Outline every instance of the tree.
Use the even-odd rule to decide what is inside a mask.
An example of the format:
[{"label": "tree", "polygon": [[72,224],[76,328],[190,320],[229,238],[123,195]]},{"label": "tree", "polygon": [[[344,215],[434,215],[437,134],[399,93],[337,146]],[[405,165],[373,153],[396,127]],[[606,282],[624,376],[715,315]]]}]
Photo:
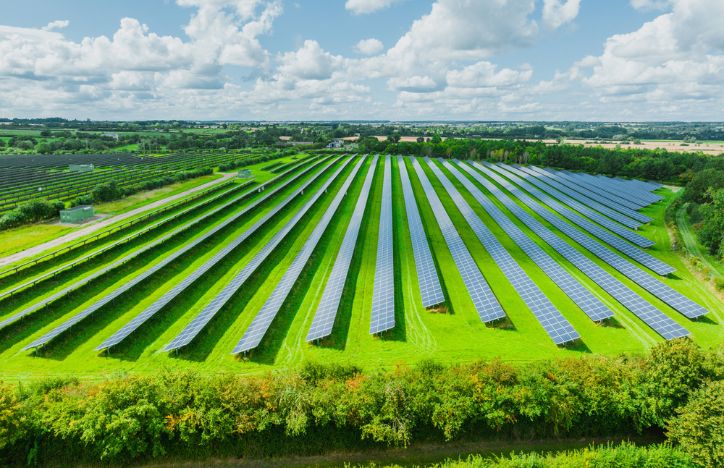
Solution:
[{"label": "tree", "polygon": [[724,170],[713,168],[705,169],[696,173],[686,187],[686,190],[683,197],[685,201],[689,201],[697,203],[707,203],[710,199],[710,189],[717,190],[724,187]]},{"label": "tree", "polygon": [[712,199],[711,203],[705,204],[701,206],[700,211],[702,215],[701,227],[698,234],[701,242],[707,248],[712,255],[718,255],[720,258],[724,256],[724,187],[717,190],[710,189],[708,197]]},{"label": "tree", "polygon": [[708,384],[698,390],[693,394],[688,403],[677,411],[678,416],[671,421],[668,426],[668,436],[674,441],[680,444],[684,450],[690,454],[695,461],[703,466],[724,466],[724,381],[716,381]]}]

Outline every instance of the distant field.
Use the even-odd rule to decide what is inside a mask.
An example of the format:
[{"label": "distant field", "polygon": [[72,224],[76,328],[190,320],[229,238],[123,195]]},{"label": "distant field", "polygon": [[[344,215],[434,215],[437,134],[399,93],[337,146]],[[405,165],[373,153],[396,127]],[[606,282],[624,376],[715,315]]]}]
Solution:
[{"label": "distant field", "polygon": [[713,141],[692,143],[687,143],[683,141],[653,140],[642,140],[641,143],[633,144],[599,143],[591,141],[586,141],[566,139],[564,143],[571,144],[579,144],[588,147],[599,146],[611,149],[617,146],[624,148],[649,149],[663,149],[674,152],[701,152],[705,154],[716,155],[724,154],[724,142],[717,142]]},{"label": "distant field", "polygon": [[[256,373],[279,367],[293,367],[304,361],[351,363],[367,368],[432,359],[448,363],[498,357],[507,361],[525,361],[592,354],[641,353],[663,338],[557,253],[497,201],[493,202],[528,236],[614,312],[616,319],[606,324],[593,323],[507,235],[457,180],[453,183],[478,216],[581,336],[581,340],[565,347],[556,346],[475,235],[432,171],[423,163],[424,170],[464,242],[509,317],[500,324],[484,325],[477,314],[410,161],[405,162],[446,297],[444,306],[431,312],[422,306],[396,157],[391,159],[395,257],[395,328],[379,336],[369,334],[382,186],[382,160],[378,164],[333,334],[316,345],[304,341],[338,252],[372,158],[367,158],[311,257],[258,348],[242,359],[230,353],[252,322],[326,211],[354,164],[350,163],[311,209],[190,345],[170,354],[162,350],[277,233],[314,194],[341,163],[335,163],[280,212],[118,346],[99,354],[95,348],[261,219],[323,167],[323,163],[224,228],[207,241],[62,334],[34,354],[21,348],[47,333],[254,202],[314,162],[306,161],[265,189],[234,202],[242,190],[220,193],[218,199],[73,269],[0,302],[0,321],[74,284],[227,202],[230,207],[52,304],[0,330],[0,379],[31,379],[51,375],[72,375],[92,379],[124,373],[153,373],[163,369],[184,369],[208,372]],[[665,187],[656,192],[665,198],[641,211],[654,220],[638,232],[655,242],[649,253],[677,269],[675,274],[660,280],[708,309],[709,315],[696,321],[686,318],[575,243],[575,248],[686,329],[697,343],[707,347],[723,342],[722,302],[687,270],[684,260],[671,250],[662,214],[674,195]],[[0,279],[0,293],[45,274],[83,254],[77,252]],[[259,183],[279,175],[263,170],[267,162],[254,169]],[[556,229],[524,205],[519,205],[550,229]],[[440,166],[449,179],[454,180],[450,172]],[[474,182],[490,198],[490,193]]]}]

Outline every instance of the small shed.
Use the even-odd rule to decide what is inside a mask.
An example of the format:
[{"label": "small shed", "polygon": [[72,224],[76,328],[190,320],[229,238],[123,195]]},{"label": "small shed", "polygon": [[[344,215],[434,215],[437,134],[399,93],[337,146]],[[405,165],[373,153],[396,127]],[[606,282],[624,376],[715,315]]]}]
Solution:
[{"label": "small shed", "polygon": [[80,205],[69,209],[61,210],[60,213],[60,218],[61,222],[65,223],[80,224],[86,221],[94,216],[94,210],[93,206],[89,205]]},{"label": "small shed", "polygon": [[253,176],[252,172],[250,170],[246,169],[238,171],[238,176],[236,176],[240,179],[251,179]]},{"label": "small shed", "polygon": [[68,169],[72,172],[92,172],[94,169],[94,165],[92,164],[70,164]]}]

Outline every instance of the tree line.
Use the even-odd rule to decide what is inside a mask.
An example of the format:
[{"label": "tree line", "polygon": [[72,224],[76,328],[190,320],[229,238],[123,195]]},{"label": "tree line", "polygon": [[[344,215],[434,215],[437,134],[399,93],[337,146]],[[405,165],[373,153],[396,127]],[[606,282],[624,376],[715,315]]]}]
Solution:
[{"label": "tree line", "polygon": [[611,357],[593,356],[512,365],[498,360],[446,366],[428,360],[415,366],[400,365],[391,370],[364,371],[354,366],[307,364],[296,370],[246,376],[231,373],[211,376],[192,373],[164,372],[153,375],[109,379],[102,382],[80,382],[75,379],[49,379],[30,384],[0,384],[0,461],[4,463],[91,463],[136,462],[169,455],[177,459],[216,456],[253,457],[292,454],[317,454],[340,449],[358,450],[378,446],[406,446],[420,440],[444,442],[467,437],[501,440],[662,433],[705,466],[724,463],[724,384],[724,361],[720,350],[702,350],[687,338],[656,345],[647,355]]}]

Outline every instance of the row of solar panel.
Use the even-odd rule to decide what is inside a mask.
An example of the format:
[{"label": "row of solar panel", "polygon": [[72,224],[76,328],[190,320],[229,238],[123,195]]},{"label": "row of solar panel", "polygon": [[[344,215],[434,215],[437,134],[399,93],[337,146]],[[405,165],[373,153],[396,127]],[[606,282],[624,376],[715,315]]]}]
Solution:
[{"label": "row of solar panel", "polygon": [[[604,206],[568,186],[558,182],[559,174],[536,168],[531,169],[501,165],[476,165],[477,169],[503,186],[537,213],[570,237],[648,291],[688,317],[695,318],[706,313],[704,309],[542,207],[541,203],[615,248],[662,275],[673,269],[553,200],[548,193],[597,222],[603,217],[589,209]],[[428,161],[428,165],[474,232],[555,343],[562,344],[581,337],[489,230],[460,193],[435,163]],[[543,226],[467,164],[460,164],[461,168],[498,198],[506,207],[563,256],[664,337],[669,338],[685,335],[687,331]],[[467,178],[446,161],[445,166],[492,217],[549,277],[595,321],[612,317],[612,312],[516,226]],[[505,317],[503,309],[465,245],[417,159],[412,159],[412,165],[479,316],[485,323]],[[391,179],[391,159],[387,156],[384,166],[370,332],[381,333],[395,327],[394,254]],[[307,262],[364,160],[360,159],[290,267],[235,349],[235,353],[248,351],[258,346]],[[377,161],[375,156],[368,172],[354,212],[307,340],[317,340],[331,333],[361,223]],[[323,194],[349,162],[348,157],[326,181],[321,188],[165,349],[174,350],[189,344],[294,227]],[[398,164],[421,296],[425,307],[442,304],[444,297],[405,164],[400,158]],[[210,269],[297,196],[334,162],[330,163],[240,236],[98,347],[104,350],[121,342]],[[24,348],[28,349],[43,345],[166,266],[222,228],[218,227],[167,258]],[[244,214],[321,162],[317,162],[248,207]],[[540,200],[536,202],[507,181],[511,180]]]}]

